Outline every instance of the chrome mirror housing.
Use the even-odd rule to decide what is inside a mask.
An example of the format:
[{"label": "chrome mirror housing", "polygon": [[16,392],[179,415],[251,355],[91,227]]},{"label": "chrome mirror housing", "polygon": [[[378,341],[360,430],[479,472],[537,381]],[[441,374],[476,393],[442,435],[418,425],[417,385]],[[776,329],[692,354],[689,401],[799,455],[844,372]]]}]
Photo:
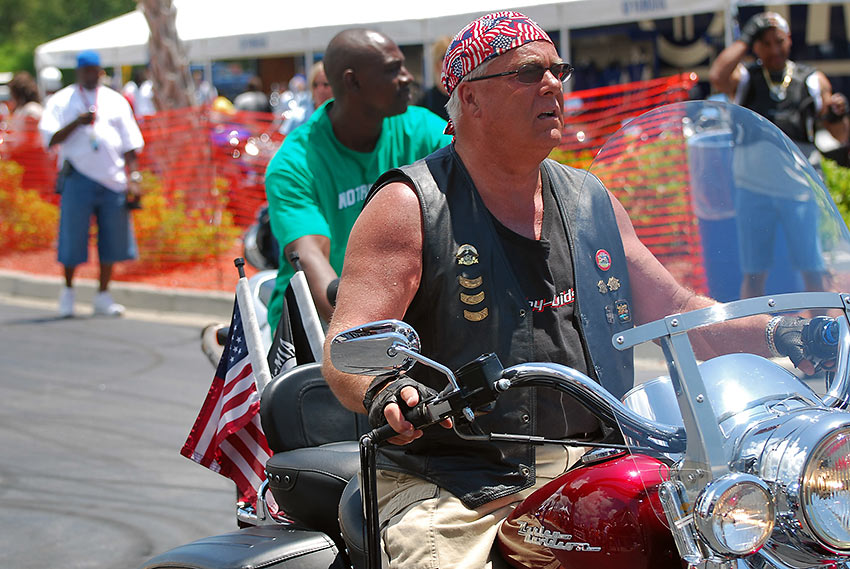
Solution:
[{"label": "chrome mirror housing", "polygon": [[334,367],[343,372],[353,374],[379,376],[387,373],[407,371],[416,363],[414,359],[402,353],[399,349],[418,353],[420,349],[420,339],[415,329],[400,320],[384,320],[369,323],[340,332],[331,340],[330,353],[331,361]]}]

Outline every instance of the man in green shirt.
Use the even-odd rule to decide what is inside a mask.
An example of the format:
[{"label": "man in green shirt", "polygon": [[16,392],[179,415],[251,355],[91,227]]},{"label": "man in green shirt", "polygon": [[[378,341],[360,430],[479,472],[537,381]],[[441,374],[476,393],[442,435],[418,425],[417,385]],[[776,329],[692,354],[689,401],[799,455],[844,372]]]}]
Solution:
[{"label": "man in green shirt", "polygon": [[341,270],[349,233],[360,211],[369,186],[387,169],[414,162],[450,142],[452,138],[443,134],[446,124],[441,118],[420,107],[408,107],[413,77],[405,67],[403,54],[394,42],[380,33],[362,29],[344,30],[330,41],[323,63],[335,98],[318,108],[308,121],[290,134],[269,164],[266,173],[266,187],[272,230],[282,249],[279,272],[269,307],[269,323],[274,330],[280,319],[284,292],[294,271],[289,261],[290,254],[297,251],[320,316],[329,321],[333,310],[325,291]]}]

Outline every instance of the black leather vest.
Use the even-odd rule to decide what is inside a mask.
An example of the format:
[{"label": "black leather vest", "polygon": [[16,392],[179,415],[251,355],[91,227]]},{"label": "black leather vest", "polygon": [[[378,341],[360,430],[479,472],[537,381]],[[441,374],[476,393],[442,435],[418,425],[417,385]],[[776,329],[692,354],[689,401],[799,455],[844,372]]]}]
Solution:
[{"label": "black leather vest", "polygon": [[[505,255],[491,217],[452,144],[413,164],[386,173],[375,183],[366,201],[389,182],[406,181],[416,188],[424,220],[423,272],[419,290],[403,318],[421,334],[422,353],[455,370],[483,353],[496,352],[505,367],[532,360],[532,318],[527,301]],[[633,386],[632,352],[615,350],[610,342],[613,333],[632,327],[627,265],[609,196],[600,182],[589,173],[548,160],[544,161],[570,244],[576,287],[576,311],[589,367],[618,398]],[[464,441],[452,431],[437,426],[426,429],[424,436],[403,447],[382,447],[377,463],[382,468],[416,474],[450,491],[471,508],[531,486],[535,479],[535,453],[532,445]],[[562,438],[567,433],[550,433],[535,421],[537,406],[547,402],[536,397],[534,389],[516,389],[501,395],[493,411],[475,420],[485,432],[537,434]],[[447,385],[446,377],[420,365],[411,369],[410,376],[439,390]]]},{"label": "black leather vest", "polygon": [[742,98],[742,106],[750,109],[771,121],[790,138],[796,142],[812,142],[814,134],[814,120],[816,112],[815,102],[808,90],[806,79],[816,70],[811,66],[796,63],[783,100],[778,101],[771,96],[770,88],[764,76],[763,67],[757,64],[748,64],[749,80],[746,92]]}]

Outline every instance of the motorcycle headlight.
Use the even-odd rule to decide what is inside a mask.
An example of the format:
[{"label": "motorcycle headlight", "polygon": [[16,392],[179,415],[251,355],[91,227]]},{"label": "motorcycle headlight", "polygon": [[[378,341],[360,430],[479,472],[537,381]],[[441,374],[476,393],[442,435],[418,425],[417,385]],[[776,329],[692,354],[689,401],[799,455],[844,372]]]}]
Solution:
[{"label": "motorcycle headlight", "polygon": [[829,435],[818,444],[810,456],[805,468],[801,494],[802,510],[811,528],[824,543],[833,548],[845,551],[850,550],[850,428],[844,428]]},{"label": "motorcycle headlight", "polygon": [[732,473],[715,480],[705,488],[696,501],[694,512],[695,523],[699,532],[713,549],[719,553],[727,555],[740,556],[751,554],[761,548],[770,536],[774,526],[775,517],[773,500],[766,484],[758,478],[747,474]]}]

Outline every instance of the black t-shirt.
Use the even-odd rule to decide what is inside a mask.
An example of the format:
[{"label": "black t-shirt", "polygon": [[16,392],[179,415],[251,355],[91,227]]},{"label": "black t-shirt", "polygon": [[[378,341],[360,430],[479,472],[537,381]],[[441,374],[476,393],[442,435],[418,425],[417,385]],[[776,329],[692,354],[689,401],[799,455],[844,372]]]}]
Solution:
[{"label": "black t-shirt", "polygon": [[[528,301],[533,320],[533,352],[535,361],[560,363],[587,374],[588,367],[575,317],[575,290],[572,260],[565,227],[552,192],[551,183],[544,169],[541,168],[543,204],[544,209],[541,240],[528,239],[507,228],[493,216],[494,223],[503,248],[515,275]],[[541,388],[538,397],[538,432],[555,437],[596,431],[599,427],[597,419],[568,395]],[[558,405],[552,405],[553,397],[561,399]]]}]

